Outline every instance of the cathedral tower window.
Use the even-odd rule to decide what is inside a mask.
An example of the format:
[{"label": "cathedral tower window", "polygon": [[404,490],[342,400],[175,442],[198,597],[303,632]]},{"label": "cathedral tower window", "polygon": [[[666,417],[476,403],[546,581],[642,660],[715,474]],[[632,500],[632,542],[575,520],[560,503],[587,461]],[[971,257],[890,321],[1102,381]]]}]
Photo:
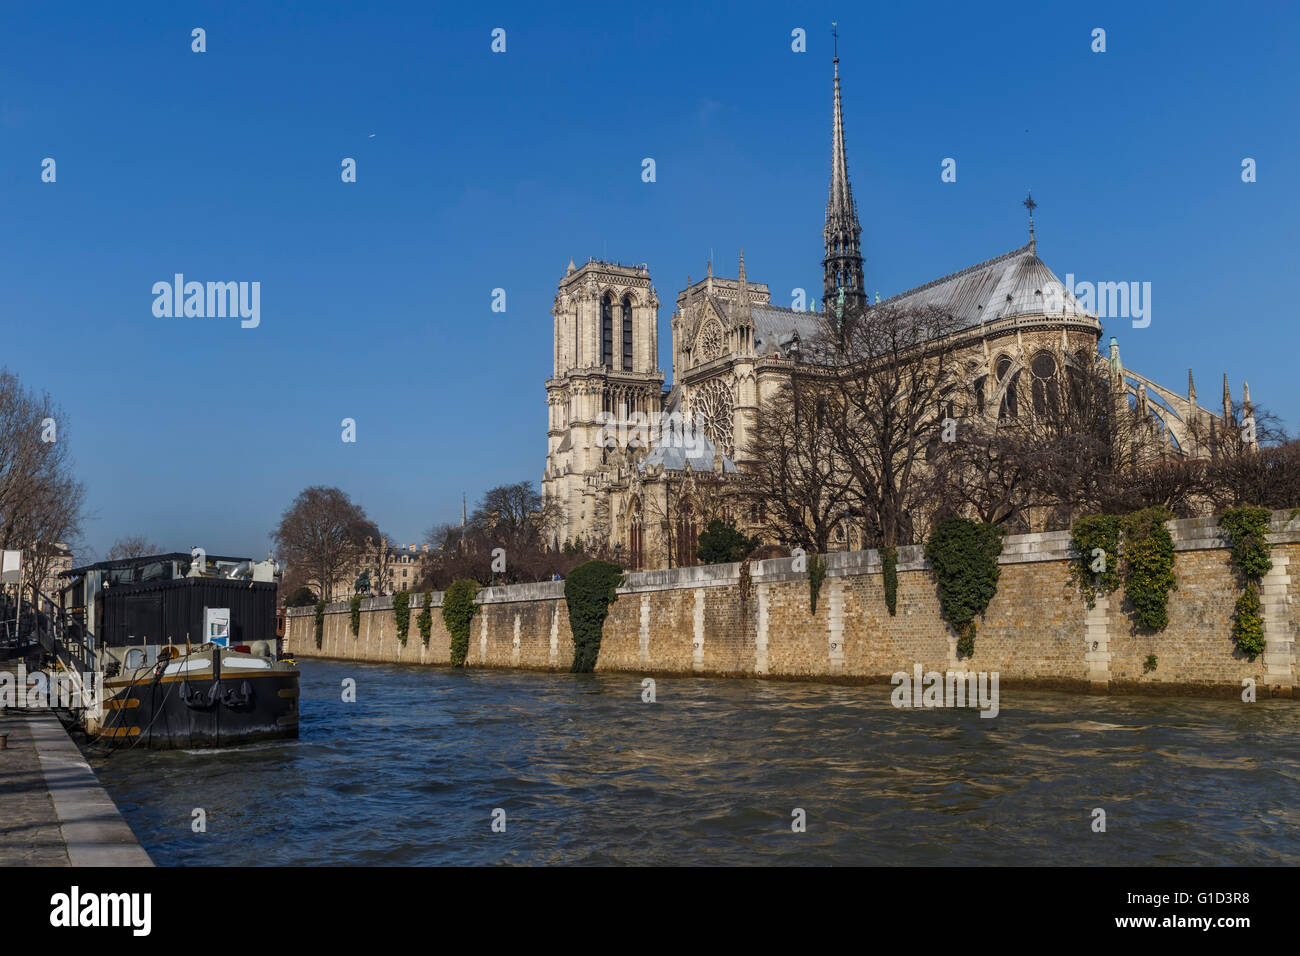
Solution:
[{"label": "cathedral tower window", "polygon": [[633,350],[632,346],[633,328],[633,320],[632,303],[629,296],[625,296],[622,303],[622,367],[624,371],[633,371]]},{"label": "cathedral tower window", "polygon": [[608,368],[613,366],[613,298],[611,294],[606,294],[603,298],[601,304],[601,365]]}]

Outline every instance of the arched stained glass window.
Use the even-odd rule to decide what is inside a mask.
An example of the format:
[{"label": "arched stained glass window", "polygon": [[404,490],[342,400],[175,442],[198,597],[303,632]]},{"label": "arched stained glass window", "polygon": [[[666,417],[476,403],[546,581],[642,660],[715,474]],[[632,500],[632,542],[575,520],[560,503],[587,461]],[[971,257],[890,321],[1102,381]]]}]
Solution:
[{"label": "arched stained glass window", "polygon": [[1032,400],[1035,413],[1041,415],[1050,412],[1054,415],[1059,409],[1059,388],[1057,380],[1057,368],[1056,361],[1050,353],[1043,351],[1036,354],[1031,361],[1032,381]]},{"label": "arched stained glass window", "polygon": [[[999,410],[999,418],[1007,417],[1013,419],[1018,417],[1018,398],[1017,393],[1020,374],[1017,370],[1007,383],[1002,404]],[[997,376],[1000,384],[1005,380],[1013,364],[1009,357],[1004,356],[999,361],[997,367]]]}]

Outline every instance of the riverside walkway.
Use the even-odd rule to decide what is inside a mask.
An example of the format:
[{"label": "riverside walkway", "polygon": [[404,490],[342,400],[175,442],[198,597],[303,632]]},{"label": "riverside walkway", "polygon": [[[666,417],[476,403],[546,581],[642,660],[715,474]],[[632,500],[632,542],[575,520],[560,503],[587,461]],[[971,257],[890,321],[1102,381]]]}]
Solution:
[{"label": "riverside walkway", "polygon": [[0,734],[7,734],[7,747],[0,751],[0,866],[48,867],[67,866],[152,866],[150,859],[55,714],[48,710],[6,710],[0,710]]}]

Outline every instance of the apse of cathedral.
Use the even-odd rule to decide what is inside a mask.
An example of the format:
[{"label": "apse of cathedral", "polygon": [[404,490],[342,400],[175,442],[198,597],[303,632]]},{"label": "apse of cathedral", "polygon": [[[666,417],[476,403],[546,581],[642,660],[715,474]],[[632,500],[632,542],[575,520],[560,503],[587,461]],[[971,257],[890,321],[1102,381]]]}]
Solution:
[{"label": "apse of cathedral", "polygon": [[[715,275],[711,261],[704,277],[678,292],[671,320],[673,387],[665,391],[665,373],[657,367],[659,299],[646,264],[628,265],[591,259],[577,267],[571,259],[554,299],[554,368],[546,384],[549,411],[547,460],[542,485],[544,499],[557,504],[563,517],[551,534],[553,547],[575,542],[615,555],[630,570],[695,564],[695,542],[712,498],[750,464],[750,438],[765,401],[787,382],[802,345],[813,341],[824,325],[817,312],[774,305],[768,285],[749,280],[741,250],[735,279]],[[1225,374],[1222,416],[1198,406],[1190,371],[1186,396],[1164,387],[1123,366],[1115,338],[1101,356],[1102,323],[1037,255],[1030,197],[1028,243],[880,302],[867,303],[860,223],[848,173],[838,56],[834,57],[831,174],[824,229],[823,310],[893,305],[902,309],[937,307],[961,322],[955,346],[979,415],[1014,417],[1040,403],[1063,369],[1073,365],[1107,366],[1147,439],[1186,456],[1209,454],[1198,437],[1236,424]],[[861,547],[850,534],[841,537],[841,547]],[[727,509],[742,528],[746,515]],[[1247,385],[1243,405],[1251,408]]]}]

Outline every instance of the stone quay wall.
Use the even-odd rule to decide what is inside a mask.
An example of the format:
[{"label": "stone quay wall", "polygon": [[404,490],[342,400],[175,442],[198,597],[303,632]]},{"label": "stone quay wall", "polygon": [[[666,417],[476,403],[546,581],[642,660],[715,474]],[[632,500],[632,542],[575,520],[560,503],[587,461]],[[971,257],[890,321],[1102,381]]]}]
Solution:
[{"label": "stone quay wall", "polygon": [[[811,613],[808,575],[789,558],[753,562],[745,585],[739,563],[629,573],[605,621],[597,670],[644,674],[699,675],[880,682],[919,663],[927,670],[999,672],[1001,683],[1085,692],[1239,696],[1245,679],[1254,679],[1259,696],[1292,696],[1297,674],[1295,636],[1300,630],[1300,519],[1274,512],[1269,539],[1273,566],[1260,588],[1267,651],[1252,662],[1234,647],[1231,616],[1244,584],[1231,567],[1227,542],[1214,518],[1170,521],[1175,546],[1177,587],[1169,597],[1169,625],[1158,633],[1137,630],[1119,589],[1090,610],[1069,577],[1070,537],[1067,531],[1006,537],[996,594],[977,626],[974,656],[958,659],[956,635],[942,618],[935,579],[919,546],[899,548],[897,615],[886,610],[880,554],[876,551],[830,553],[815,615]],[[561,581],[485,588],[478,595],[466,666],[564,671],[570,668],[574,648]],[[442,593],[432,593],[433,632],[425,646],[415,624],[425,596],[412,594],[410,631],[404,644],[397,639],[391,596],[363,600],[359,633],[352,635],[347,602],[327,607],[320,648],[316,647],[314,607],[289,610],[285,648],[301,657],[447,666],[450,638],[440,615]],[[1154,670],[1145,666],[1149,654],[1158,658]]]}]

